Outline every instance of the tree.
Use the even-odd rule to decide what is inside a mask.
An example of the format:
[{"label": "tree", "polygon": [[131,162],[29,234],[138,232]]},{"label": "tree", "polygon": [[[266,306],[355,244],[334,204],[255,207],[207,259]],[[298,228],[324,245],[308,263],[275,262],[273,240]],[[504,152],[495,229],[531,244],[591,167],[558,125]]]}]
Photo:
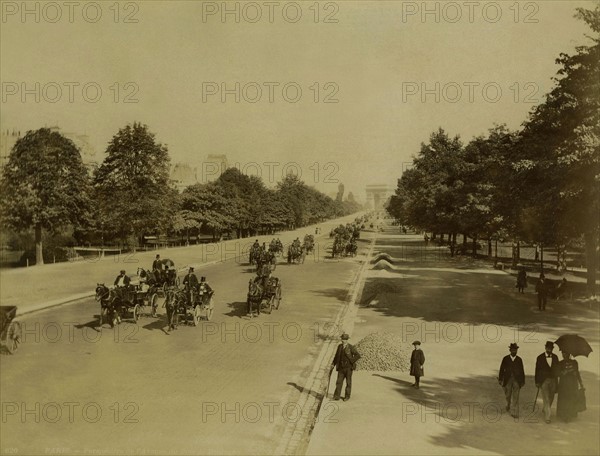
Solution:
[{"label": "tree", "polygon": [[529,168],[532,198],[530,202],[530,225],[542,230],[550,242],[561,243],[565,239],[582,235],[585,240],[588,290],[590,294],[595,292],[598,246],[598,236],[600,232],[600,31],[600,7],[598,3],[593,11],[578,8],[576,16],[588,24],[595,34],[591,39],[594,45],[577,47],[575,55],[561,54],[556,61],[561,67],[554,79],[556,84],[543,103],[533,110],[522,132],[523,166]]},{"label": "tree", "polygon": [[175,193],[169,179],[169,158],[166,146],[156,142],[154,134],[149,131],[147,126],[139,123],[134,123],[119,130],[108,145],[106,157],[94,176],[95,197],[98,205],[99,212],[105,226],[112,227],[112,232],[124,240],[130,233],[135,238],[142,238],[145,233],[158,231],[160,226],[165,226],[175,204],[173,200]]},{"label": "tree", "polygon": [[0,187],[0,198],[3,224],[18,231],[34,228],[36,248],[36,265],[44,264],[42,245],[42,231],[46,230],[53,233],[70,224],[76,226],[84,223],[89,206],[89,183],[88,176],[79,151],[72,141],[66,138],[59,133],[46,128],[30,131],[22,138],[17,141],[10,154],[8,162],[3,169]]}]

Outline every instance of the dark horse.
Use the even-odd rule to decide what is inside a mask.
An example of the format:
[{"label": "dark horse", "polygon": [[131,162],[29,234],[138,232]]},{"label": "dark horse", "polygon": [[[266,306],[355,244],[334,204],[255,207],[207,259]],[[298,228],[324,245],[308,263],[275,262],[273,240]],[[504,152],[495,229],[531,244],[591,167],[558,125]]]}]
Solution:
[{"label": "dark horse", "polygon": [[261,310],[261,306],[263,298],[263,286],[260,280],[249,280],[249,287],[247,297],[248,315],[252,318],[255,310],[259,317]]},{"label": "dark horse", "polygon": [[113,328],[119,321],[120,323],[122,310],[121,305],[122,300],[117,291],[113,289],[109,289],[105,284],[102,283],[97,285],[95,292],[95,298],[101,305],[99,321],[99,326],[101,327],[106,319]]},{"label": "dark horse", "polygon": [[163,307],[166,307],[167,320],[167,324],[168,328],[167,331],[176,330],[179,322],[179,307],[185,304],[187,298],[185,290],[179,289],[175,287],[168,287],[166,293],[166,298]]}]

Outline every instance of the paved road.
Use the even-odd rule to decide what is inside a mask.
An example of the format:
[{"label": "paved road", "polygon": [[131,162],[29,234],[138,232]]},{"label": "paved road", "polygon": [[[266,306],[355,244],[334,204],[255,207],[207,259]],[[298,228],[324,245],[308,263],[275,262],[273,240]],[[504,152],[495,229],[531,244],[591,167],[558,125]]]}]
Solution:
[{"label": "paved road", "polygon": [[207,266],[201,270],[215,290],[215,313],[211,322],[204,322],[198,327],[184,326],[169,334],[163,332],[164,318],[143,318],[138,325],[125,322],[113,330],[106,326],[99,331],[94,328],[99,308],[94,300],[46,310],[22,317],[25,333],[24,341],[16,356],[1,356],[2,429],[0,437],[2,454],[266,454],[273,453],[288,421],[296,419],[299,413],[296,403],[299,392],[313,365],[322,340],[318,336],[345,303],[349,289],[362,261],[367,242],[361,242],[359,256],[340,261],[324,260],[322,250],[318,258],[307,257],[304,265],[278,265],[274,274],[282,280],[284,297],[279,310],[252,320],[246,318],[245,299],[248,280],[255,275],[247,265],[230,261]]},{"label": "paved road", "polygon": [[[56,302],[60,302],[66,297],[92,293],[97,282],[112,284],[120,269],[125,269],[128,275],[135,277],[137,267],[149,269],[157,253],[163,258],[173,259],[181,274],[189,265],[197,266],[224,261],[235,262],[235,258],[242,255],[242,261],[246,261],[247,252],[255,239],[268,244],[274,236],[258,236],[256,237],[187,247],[173,248],[147,252],[132,253],[100,259],[79,261],[74,263],[64,263],[50,264],[39,267],[8,269],[0,270],[0,304],[5,305],[17,305],[20,313],[41,308]],[[314,234],[317,225],[323,233],[316,238],[319,255],[324,255],[331,242],[328,236],[329,231],[340,223],[352,222],[357,214],[292,231],[288,231],[276,234],[285,245],[297,237],[303,238],[305,234]]]}]

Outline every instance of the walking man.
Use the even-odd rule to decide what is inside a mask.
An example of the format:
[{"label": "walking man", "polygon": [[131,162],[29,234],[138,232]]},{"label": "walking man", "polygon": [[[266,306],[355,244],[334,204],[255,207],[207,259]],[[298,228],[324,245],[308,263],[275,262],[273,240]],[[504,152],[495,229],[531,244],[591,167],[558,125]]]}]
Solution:
[{"label": "walking man", "polygon": [[424,374],[424,370],[423,366],[425,361],[425,357],[423,352],[420,347],[421,343],[417,340],[411,344],[415,347],[411,355],[410,364],[410,375],[415,377],[415,382],[411,386],[419,390],[419,385],[420,379]]},{"label": "walking man", "polygon": [[516,343],[511,343],[509,346],[510,355],[506,355],[502,360],[499,372],[498,380],[500,385],[504,388],[507,403],[506,410],[514,418],[518,418],[519,410],[519,395],[520,389],[525,385],[525,374],[522,359],[516,354],[519,348]]},{"label": "walking man", "polygon": [[352,381],[352,372],[356,367],[356,363],[361,356],[357,351],[356,348],[348,343],[349,335],[345,333],[341,335],[341,342],[338,346],[332,364],[332,368],[335,366],[338,373],[335,392],[334,393],[334,400],[339,400],[344,380],[346,380],[346,384],[344,401],[348,401],[351,395]]},{"label": "walking man", "polygon": [[554,345],[552,341],[547,341],[545,345],[545,352],[539,355],[536,360],[535,375],[535,382],[536,386],[542,395],[543,407],[542,411],[545,421],[548,425],[551,421],[551,408],[557,388],[558,370],[559,361],[558,356],[552,353]]},{"label": "walking man", "polygon": [[538,309],[541,311],[545,311],[546,306],[548,289],[543,272],[539,275],[539,279],[536,285],[536,291],[538,299]]}]

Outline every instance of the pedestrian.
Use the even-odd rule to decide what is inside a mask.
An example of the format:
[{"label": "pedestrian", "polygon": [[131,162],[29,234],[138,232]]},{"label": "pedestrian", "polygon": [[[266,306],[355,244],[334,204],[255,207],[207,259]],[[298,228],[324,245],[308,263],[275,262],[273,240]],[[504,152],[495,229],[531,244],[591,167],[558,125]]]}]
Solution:
[{"label": "pedestrian", "polygon": [[542,395],[543,406],[542,411],[545,422],[549,424],[551,421],[551,408],[557,389],[557,383],[559,368],[559,360],[557,355],[552,353],[554,345],[552,341],[547,341],[545,345],[545,351],[537,357],[535,371],[535,382],[536,386]]},{"label": "pedestrian", "polygon": [[345,333],[341,335],[341,342],[338,346],[331,367],[335,367],[338,373],[334,395],[334,400],[339,400],[344,380],[346,381],[345,395],[343,399],[344,401],[348,401],[351,395],[352,381],[352,373],[356,367],[356,363],[361,357],[354,346],[348,343],[349,335]]},{"label": "pedestrian", "polygon": [[525,385],[525,374],[522,359],[516,354],[519,348],[516,343],[510,343],[509,348],[510,354],[505,356],[502,360],[499,371],[498,382],[503,387],[507,403],[506,410],[514,418],[518,418],[519,412],[519,397],[520,389]]},{"label": "pedestrian", "polygon": [[419,390],[420,377],[424,376],[424,370],[423,366],[425,361],[425,357],[423,352],[421,349],[421,341],[415,340],[412,344],[414,348],[411,354],[410,365],[410,375],[415,377],[415,381],[411,386]]},{"label": "pedestrian", "polygon": [[585,391],[579,371],[577,361],[571,358],[570,352],[562,351],[563,359],[559,363],[559,371],[557,407],[557,417],[561,420],[568,423],[577,417],[578,412],[583,410],[580,406],[580,396]]},{"label": "pedestrian", "polygon": [[541,311],[545,311],[547,299],[548,287],[543,271],[539,277],[539,279],[536,285],[536,289],[535,290],[537,294],[538,304],[538,309]]},{"label": "pedestrian", "polygon": [[522,266],[517,275],[517,280],[516,287],[520,293],[524,293],[524,290],[527,286],[527,274],[524,267],[523,268]]}]

